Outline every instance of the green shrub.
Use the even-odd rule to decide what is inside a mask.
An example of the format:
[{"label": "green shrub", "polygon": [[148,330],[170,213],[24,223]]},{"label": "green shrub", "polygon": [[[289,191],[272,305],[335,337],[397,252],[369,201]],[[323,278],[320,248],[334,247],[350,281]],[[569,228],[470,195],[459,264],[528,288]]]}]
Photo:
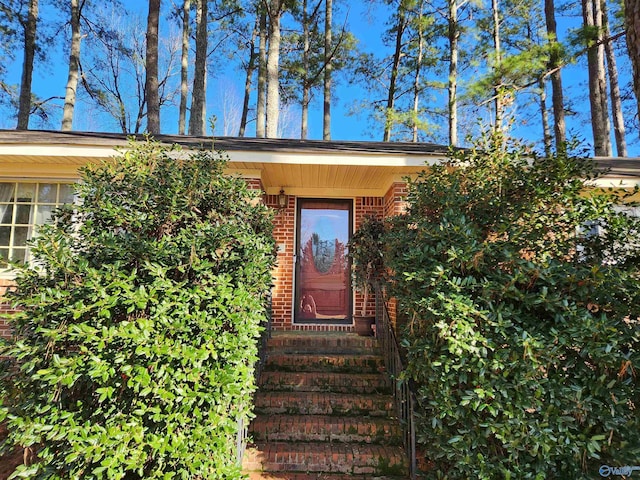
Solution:
[{"label": "green shrub", "polygon": [[[388,265],[394,273],[393,292],[408,320],[403,342],[408,354],[407,378],[415,385],[419,405],[417,435],[427,459],[434,465],[430,478],[465,479],[568,479],[597,477],[599,465],[636,465],[640,456],[640,388],[637,377],[640,361],[640,296],[638,242],[640,231],[637,221],[614,211],[615,192],[594,191],[585,196],[583,179],[595,176],[590,163],[562,156],[551,158],[524,156],[520,147],[503,147],[502,137],[488,142],[483,149],[457,153],[449,162],[436,166],[410,184],[408,216],[396,219],[387,235]],[[590,235],[590,227],[603,226],[601,235]]]},{"label": "green shrub", "polygon": [[78,190],[79,204],[59,212],[53,225],[43,228],[32,248],[36,268],[19,268],[14,303],[23,310],[11,319],[18,339],[2,352],[13,357],[21,368],[14,380],[21,395],[7,407],[13,442],[36,447],[38,462],[21,470],[20,475],[35,478],[162,478],[240,478],[236,455],[237,421],[249,419],[260,323],[265,319],[274,253],[270,214],[242,179],[225,176],[223,156],[212,152],[189,154],[151,142],[132,144],[126,154],[98,167],[86,167]]},{"label": "green shrub", "polygon": [[373,291],[378,287],[384,276],[383,240],[385,225],[383,221],[373,216],[366,216],[349,242],[349,251],[348,255],[351,262],[351,274],[352,284],[363,292],[363,299],[361,316],[367,316],[367,312],[369,293]]}]

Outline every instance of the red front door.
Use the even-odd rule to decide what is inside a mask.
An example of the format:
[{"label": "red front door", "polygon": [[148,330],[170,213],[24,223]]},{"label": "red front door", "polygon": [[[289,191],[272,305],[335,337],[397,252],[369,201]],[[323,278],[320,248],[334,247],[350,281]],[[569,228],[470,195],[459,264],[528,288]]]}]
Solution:
[{"label": "red front door", "polygon": [[296,269],[296,293],[294,322],[299,323],[351,323],[352,304],[347,246],[351,233],[353,201],[346,200],[298,199],[298,206]]}]

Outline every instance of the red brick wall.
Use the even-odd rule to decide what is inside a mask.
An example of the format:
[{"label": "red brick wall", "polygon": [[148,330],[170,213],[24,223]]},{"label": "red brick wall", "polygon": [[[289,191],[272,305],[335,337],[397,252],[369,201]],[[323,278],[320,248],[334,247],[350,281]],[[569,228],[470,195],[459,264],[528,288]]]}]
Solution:
[{"label": "red brick wall", "polygon": [[[294,274],[294,264],[296,200],[294,196],[289,196],[287,206],[283,209],[278,209],[278,195],[265,195],[265,204],[277,210],[274,220],[274,235],[278,248],[277,265],[274,271],[274,286],[272,292],[272,324],[274,329],[279,330],[352,331],[353,327],[349,325],[293,325],[293,310],[294,292],[293,288]],[[380,218],[405,213],[406,183],[394,183],[384,197],[357,197],[354,202],[354,217],[355,229],[359,226],[365,216],[372,215]],[[355,291],[354,304],[354,313],[361,312],[364,299],[362,293]],[[374,312],[375,308],[375,296],[370,294],[368,302],[368,311]],[[394,322],[396,317],[395,308],[390,313]]]},{"label": "red brick wall", "polygon": [[[294,196],[288,196],[287,206],[283,209],[279,209],[278,202],[278,195],[264,195],[263,200],[266,205],[276,210],[274,218],[274,237],[278,246],[277,263],[273,273],[274,283],[272,294],[272,320],[274,328],[280,330],[312,330],[323,331],[327,330],[350,331],[354,328],[349,325],[292,325],[294,261],[296,200]],[[406,185],[402,183],[394,183],[384,197],[357,197],[354,202],[354,220],[356,229],[366,215],[372,215],[381,218],[404,213],[405,207]],[[9,305],[1,300],[2,294],[7,287],[12,285],[12,281],[0,279],[0,312],[6,312],[10,310]],[[360,292],[355,292],[355,313],[362,311],[363,296]],[[0,319],[0,336],[9,337],[10,331],[5,320]],[[261,179],[246,179],[250,188],[263,190]],[[370,295],[368,309],[373,313],[375,304],[374,296]],[[396,312],[393,308],[390,313],[395,323],[396,317]]]},{"label": "red brick wall", "polygon": [[395,182],[388,190],[384,198],[384,214],[385,218],[406,213],[406,203],[405,199],[408,192],[407,184],[403,182]]},{"label": "red brick wall", "polygon": [[[385,218],[406,213],[406,201],[405,201],[408,191],[407,183],[402,182],[395,182],[388,190],[384,198],[384,214]],[[388,301],[388,310],[391,323],[397,331],[398,322],[397,302],[394,297]]]},{"label": "red brick wall", "polygon": [[249,188],[255,190],[264,190],[263,188],[261,179],[257,178],[247,178],[245,180]]},{"label": "red brick wall", "polygon": [[276,210],[274,218],[274,235],[277,247],[277,262],[274,272],[274,285],[272,291],[272,328],[283,330],[291,327],[292,319],[293,289],[293,280],[294,264],[293,260],[295,237],[295,197],[289,195],[287,206],[279,210],[278,195],[266,195],[265,203]]},{"label": "red brick wall", "polygon": [[[15,284],[10,280],[4,279],[0,279],[0,315],[13,312],[15,310],[12,310],[10,304],[2,300],[7,290]],[[6,319],[0,317],[0,337],[9,339],[11,336],[11,332],[10,328]]]},{"label": "red brick wall", "polygon": [[363,218],[367,216],[373,216],[377,218],[383,218],[385,211],[384,207],[385,199],[381,197],[358,197],[355,201],[355,228],[358,228]]}]

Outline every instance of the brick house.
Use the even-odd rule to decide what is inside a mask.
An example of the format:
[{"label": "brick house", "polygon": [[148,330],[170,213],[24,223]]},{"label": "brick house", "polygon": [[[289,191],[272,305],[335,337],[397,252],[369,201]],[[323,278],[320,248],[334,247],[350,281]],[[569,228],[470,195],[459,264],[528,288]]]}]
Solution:
[{"label": "brick house", "polygon": [[[345,247],[351,235],[365,215],[385,217],[402,213],[406,189],[405,178],[446,157],[447,147],[432,144],[324,141],[244,138],[216,138],[214,148],[228,152],[230,173],[241,175],[254,188],[262,190],[264,202],[275,210],[275,235],[278,248],[277,266],[274,272],[272,323],[275,330],[328,330],[349,331],[353,329],[353,312],[361,310],[363,298],[351,287]],[[21,260],[29,258],[25,243],[37,226],[46,221],[56,206],[73,200],[71,184],[78,179],[77,169],[86,163],[102,160],[116,154],[114,148],[127,146],[126,136],[120,134],[39,131],[0,131],[0,262],[9,258]],[[603,159],[598,162],[610,172],[600,181],[604,185],[622,184],[630,188],[640,183],[640,161],[625,159]],[[211,138],[160,135],[157,140],[171,144],[176,143],[187,149],[211,148]],[[0,296],[12,284],[10,271],[0,269]],[[10,336],[9,327],[0,320],[0,336]],[[10,307],[0,302],[0,310]]]},{"label": "brick house", "polygon": [[[402,212],[405,189],[404,177],[424,169],[424,165],[445,158],[447,148],[430,144],[396,144],[376,142],[331,142],[281,139],[215,138],[215,148],[226,152],[229,157],[228,172],[242,176],[254,188],[262,190],[264,202],[275,210],[274,229],[278,250],[272,297],[272,323],[275,330],[332,330],[349,331],[353,329],[352,314],[361,308],[362,298],[351,289],[345,248],[351,234],[365,215],[389,216]],[[29,258],[25,243],[37,225],[46,221],[56,206],[73,200],[71,184],[78,179],[78,168],[88,162],[95,162],[116,155],[114,148],[127,146],[126,135],[33,131],[0,131],[0,261],[8,259],[23,260]],[[188,149],[211,148],[212,139],[174,136],[156,136],[157,140],[170,144],[177,143]],[[11,272],[6,269],[0,273],[0,293],[11,285]],[[8,326],[0,321],[0,335],[9,336]]]},{"label": "brick house", "polygon": [[[352,289],[345,246],[365,216],[374,215],[382,218],[402,214],[407,191],[406,178],[447,157],[447,147],[430,144],[316,141],[279,139],[215,138],[215,147],[229,155],[228,172],[242,176],[252,188],[262,190],[264,203],[274,209],[274,233],[278,251],[272,293],[272,327],[279,332],[270,339],[268,358],[254,400],[256,416],[248,430],[255,442],[244,452],[244,441],[239,441],[238,455],[251,480],[282,478],[308,479],[375,478],[416,478],[416,471],[430,467],[418,463],[414,433],[410,426],[413,416],[408,386],[388,379],[384,372],[397,375],[398,364],[390,365],[379,353],[378,342],[385,343],[383,333],[376,338],[341,335],[354,329],[353,314],[362,310],[363,296]],[[12,286],[12,272],[4,267],[6,260],[29,260],[26,242],[57,206],[74,201],[72,184],[78,180],[78,167],[117,155],[114,148],[128,145],[125,134],[35,131],[0,131],[0,312],[11,307],[2,301],[3,292]],[[600,166],[611,170],[596,186],[622,186],[629,189],[640,184],[640,161],[627,159],[597,159]],[[185,149],[211,149],[211,137],[157,136],[158,141],[181,144]],[[10,337],[10,327],[0,318],[0,337]],[[336,331],[334,335],[313,334],[317,332]],[[367,309],[373,311],[373,296]],[[398,476],[388,476],[390,469]]]}]

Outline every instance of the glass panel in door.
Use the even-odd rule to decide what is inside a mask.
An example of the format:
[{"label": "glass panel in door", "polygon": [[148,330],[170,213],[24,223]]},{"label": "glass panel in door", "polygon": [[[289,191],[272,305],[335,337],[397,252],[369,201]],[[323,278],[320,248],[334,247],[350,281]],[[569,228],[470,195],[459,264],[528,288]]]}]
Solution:
[{"label": "glass panel in door", "polygon": [[298,222],[296,268],[296,290],[295,321],[299,323],[351,323],[351,294],[347,246],[351,233],[351,222],[352,200],[334,200],[300,199],[298,203]]}]

